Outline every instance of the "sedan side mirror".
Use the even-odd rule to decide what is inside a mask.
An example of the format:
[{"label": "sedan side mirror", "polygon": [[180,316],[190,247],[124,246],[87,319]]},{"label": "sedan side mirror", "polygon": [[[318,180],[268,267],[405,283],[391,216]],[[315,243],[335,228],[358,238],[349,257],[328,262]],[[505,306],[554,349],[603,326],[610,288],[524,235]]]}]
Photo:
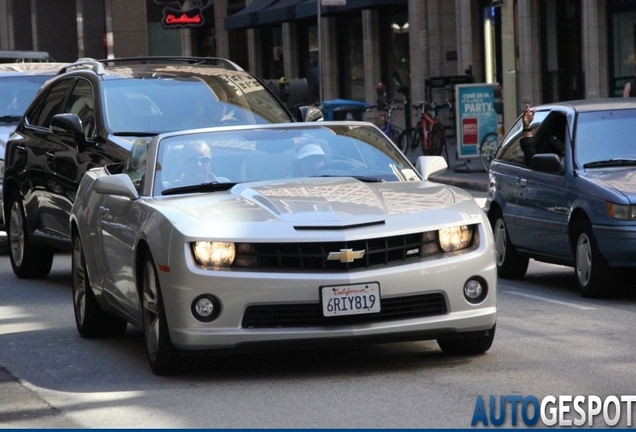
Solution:
[{"label": "sedan side mirror", "polygon": [[557,155],[553,153],[548,153],[546,154],[537,154],[532,157],[530,169],[542,172],[557,174],[564,174],[564,168],[561,162],[561,158]]},{"label": "sedan side mirror", "polygon": [[419,156],[416,162],[416,169],[424,179],[424,180],[428,180],[433,175],[442,173],[446,170],[448,166],[445,160],[442,156]]},{"label": "sedan side mirror", "polygon": [[134,200],[138,199],[139,195],[129,176],[126,174],[113,174],[115,175],[110,175],[98,177],[95,179],[94,188],[95,192],[102,194],[121,196]]},{"label": "sedan side mirror", "polygon": [[82,124],[80,119],[76,114],[70,113],[56,114],[52,119],[50,127],[53,132],[58,135],[71,137],[74,141],[79,151],[83,151],[85,148],[84,136]]},{"label": "sedan side mirror", "polygon": [[300,106],[297,111],[296,120],[300,122],[308,122],[323,121],[324,119],[323,112],[318,108],[314,106]]}]

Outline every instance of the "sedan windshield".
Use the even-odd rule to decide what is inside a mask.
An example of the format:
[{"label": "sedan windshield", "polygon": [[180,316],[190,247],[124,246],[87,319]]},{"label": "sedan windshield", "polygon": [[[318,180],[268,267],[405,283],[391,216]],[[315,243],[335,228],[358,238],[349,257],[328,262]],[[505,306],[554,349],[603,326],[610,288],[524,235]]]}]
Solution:
[{"label": "sedan windshield", "polygon": [[[421,180],[406,159],[378,129],[370,125],[356,124],[331,125],[327,124],[291,127],[287,126],[231,130],[174,136],[160,140],[156,167],[154,195],[194,192],[210,192],[228,189],[219,185],[256,181],[326,177],[349,177],[368,182]],[[183,189],[185,186],[205,185],[200,188]]]},{"label": "sedan windshield", "polygon": [[608,111],[589,112],[579,114],[575,136],[575,144],[576,160],[579,166],[589,168],[605,166],[619,166],[627,164],[633,164],[636,159],[636,124],[636,110],[606,110]]},{"label": "sedan windshield", "polygon": [[104,85],[104,102],[107,122],[113,133],[120,135],[146,133],[161,133],[179,130],[221,126],[278,123],[291,121],[289,114],[279,102],[255,79],[244,73],[234,75],[232,71],[222,70],[216,75],[197,76],[193,75],[157,74],[149,77],[106,81]]}]

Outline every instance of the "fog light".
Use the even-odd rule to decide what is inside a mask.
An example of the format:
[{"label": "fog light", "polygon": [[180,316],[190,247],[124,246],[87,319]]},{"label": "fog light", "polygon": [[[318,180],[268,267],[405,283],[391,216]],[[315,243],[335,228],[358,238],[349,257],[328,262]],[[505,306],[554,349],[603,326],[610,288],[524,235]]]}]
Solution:
[{"label": "fog light", "polygon": [[475,304],[482,302],[485,298],[487,294],[487,283],[481,278],[471,278],[465,283],[464,288],[464,296],[466,300],[470,303]]},{"label": "fog light", "polygon": [[193,301],[191,309],[194,317],[198,320],[204,322],[209,322],[213,320],[220,315],[220,304],[218,300],[214,297],[209,295],[204,295],[198,297]]}]

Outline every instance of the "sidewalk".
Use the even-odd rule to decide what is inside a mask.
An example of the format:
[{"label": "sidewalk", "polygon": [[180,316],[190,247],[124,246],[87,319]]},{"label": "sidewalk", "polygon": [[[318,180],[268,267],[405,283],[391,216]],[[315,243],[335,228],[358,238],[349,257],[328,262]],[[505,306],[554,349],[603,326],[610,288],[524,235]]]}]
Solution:
[{"label": "sidewalk", "polygon": [[[488,187],[488,173],[484,171],[479,158],[471,159],[456,159],[456,146],[455,142],[449,140],[448,150],[449,158],[448,162],[449,166],[445,172],[431,177],[431,180],[437,182],[459,187],[467,190],[487,192]],[[422,155],[421,148],[408,149],[407,155],[408,159],[415,165],[417,158]]]}]

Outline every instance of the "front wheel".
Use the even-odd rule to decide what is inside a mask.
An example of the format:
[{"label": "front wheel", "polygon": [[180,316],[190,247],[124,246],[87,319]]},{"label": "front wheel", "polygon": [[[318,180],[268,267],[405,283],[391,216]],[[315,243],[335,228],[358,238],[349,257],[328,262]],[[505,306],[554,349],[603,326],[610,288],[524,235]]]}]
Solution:
[{"label": "front wheel", "polygon": [[20,278],[42,278],[47,276],[51,270],[54,254],[52,250],[48,248],[39,248],[35,246],[30,242],[26,220],[20,195],[17,192],[12,194],[10,198],[8,219],[6,222],[6,229],[9,246],[9,254],[12,268],[16,276]]},{"label": "front wheel", "polygon": [[399,136],[396,142],[395,143],[399,150],[404,154],[406,154],[411,143],[412,138],[413,134],[413,130],[411,129],[405,129]]},{"label": "front wheel", "polygon": [[518,254],[510,239],[503,216],[499,211],[491,218],[491,222],[495,241],[497,272],[498,276],[507,279],[520,279],[526,274],[529,263],[529,259]]},{"label": "front wheel", "polygon": [[462,339],[437,339],[438,344],[444,353],[451,355],[475,355],[484,353],[490,349],[494,340],[496,329],[496,325],[488,331],[488,335]]},{"label": "front wheel", "polygon": [[488,172],[491,163],[496,153],[498,146],[498,134],[494,132],[489,132],[491,133],[486,134],[481,141],[479,149],[480,160],[485,171]]},{"label": "front wheel", "polygon": [[586,222],[578,224],[575,228],[575,274],[578,288],[582,296],[586,298],[602,298],[607,297],[611,293],[614,286],[615,271],[611,269],[600,252],[590,224]]},{"label": "front wheel", "polygon": [[178,365],[179,355],[171,341],[158,275],[151,255],[148,251],[144,257],[142,271],[142,299],[144,335],[150,366],[153,372],[158,375],[167,375],[175,373]]}]

